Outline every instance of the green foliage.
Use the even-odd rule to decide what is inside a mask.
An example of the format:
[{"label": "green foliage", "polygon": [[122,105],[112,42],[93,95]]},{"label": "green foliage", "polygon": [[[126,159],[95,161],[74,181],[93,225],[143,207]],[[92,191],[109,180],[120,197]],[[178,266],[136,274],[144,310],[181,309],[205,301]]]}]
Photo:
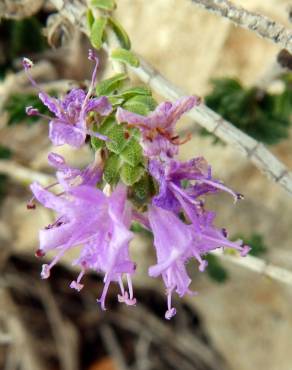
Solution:
[{"label": "green foliage", "polygon": [[150,89],[146,86],[135,86],[137,87],[132,87],[119,92],[118,96],[124,98],[124,99],[128,99],[134,97],[138,95],[152,96],[152,93]]},{"label": "green foliage", "polygon": [[20,20],[1,20],[0,29],[0,39],[1,49],[6,52],[1,56],[0,74],[3,77],[7,68],[11,68],[12,62],[16,57],[24,56],[29,53],[42,51],[48,46],[45,38],[42,33],[42,25],[36,17],[31,17]]},{"label": "green foliage", "polygon": [[135,95],[127,100],[123,105],[123,108],[132,112],[142,115],[147,115],[156,108],[157,103],[156,102],[152,97],[153,96],[143,95]]},{"label": "green foliage", "polygon": [[228,278],[228,274],[226,270],[222,265],[217,257],[213,255],[210,254],[206,256],[206,260],[208,261],[208,265],[206,270],[209,277],[213,280],[219,283],[224,283]]},{"label": "green foliage", "polygon": [[107,96],[117,91],[123,84],[128,78],[128,76],[124,73],[119,73],[110,78],[106,79],[99,83],[96,87],[96,94],[100,96],[105,95]]},{"label": "green foliage", "polygon": [[7,159],[11,158],[12,154],[12,151],[8,148],[7,147],[0,144],[0,159]]},{"label": "green foliage", "polygon": [[88,9],[86,13],[87,27],[88,25],[89,31],[93,25],[94,21],[94,17],[93,13],[91,9]]},{"label": "green foliage", "polygon": [[90,40],[92,44],[96,49],[100,49],[102,45],[104,36],[105,28],[107,24],[107,18],[101,17],[99,18],[94,20],[94,21],[90,29]]},{"label": "green foliage", "polygon": [[121,168],[120,177],[124,184],[128,186],[132,186],[134,184],[139,181],[145,172],[145,168],[141,165],[139,165],[134,167],[128,164],[129,163],[124,163]]},{"label": "green foliage", "polygon": [[8,125],[13,125],[18,124],[24,122],[30,124],[39,120],[39,117],[35,116],[28,116],[25,111],[26,106],[32,106],[38,109],[40,113],[46,114],[50,113],[48,109],[42,104],[37,95],[33,94],[28,94],[18,93],[10,96],[4,107],[4,110],[7,111],[9,116],[8,121]]},{"label": "green foliage", "polygon": [[120,23],[115,19],[111,17],[109,17],[108,22],[109,20],[109,25],[110,25],[119,41],[122,48],[129,50],[131,47],[131,43],[128,35]]},{"label": "green foliage", "polygon": [[[238,81],[227,78],[213,80],[213,90],[206,98],[206,104],[226,119],[233,123],[234,125],[254,138],[267,144],[275,144],[281,140],[288,137],[288,131],[291,123],[292,109],[292,83],[285,83],[285,88],[283,92],[279,94],[273,94],[260,90],[256,87],[252,88],[244,88]],[[206,134],[205,130],[202,134]]]},{"label": "green foliage", "polygon": [[139,59],[130,51],[126,49],[122,48],[115,48],[111,53],[111,58],[122,63],[127,64],[133,67],[138,67],[139,65]]},{"label": "green foliage", "polygon": [[104,169],[103,177],[105,181],[111,185],[115,185],[118,182],[119,178],[119,174],[121,163],[119,156],[113,153],[112,152],[106,161]]},{"label": "green foliage", "polygon": [[90,3],[91,6],[94,7],[107,11],[113,11],[116,7],[116,1],[114,0],[91,0]]}]

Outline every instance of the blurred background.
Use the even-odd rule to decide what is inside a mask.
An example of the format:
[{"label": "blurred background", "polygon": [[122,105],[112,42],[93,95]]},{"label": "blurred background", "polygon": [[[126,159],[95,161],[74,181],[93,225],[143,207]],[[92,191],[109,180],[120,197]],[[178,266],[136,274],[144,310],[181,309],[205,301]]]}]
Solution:
[{"label": "blurred background", "polygon": [[[47,136],[47,122],[24,116],[24,106],[38,104],[35,93],[21,69],[21,57],[26,56],[35,61],[34,77],[49,92],[60,95],[74,86],[81,86],[90,78],[92,65],[87,61],[88,40],[69,24],[57,26],[54,20],[55,7],[48,1],[34,0],[2,1],[0,6],[0,267],[0,369],[49,370],[159,370],[169,369],[192,370],[249,370],[253,369],[288,370],[292,369],[292,288],[244,268],[210,257],[207,274],[198,273],[192,265],[193,289],[200,291],[198,296],[174,301],[178,314],[171,322],[164,321],[165,295],[163,285],[146,276],[148,267],[154,260],[151,236],[140,232],[132,246],[133,259],[139,263],[134,283],[138,304],[136,308],[119,306],[116,301],[116,287],[111,287],[107,312],[101,312],[96,302],[102,287],[102,278],[93,274],[85,277],[85,287],[79,295],[68,287],[76,273],[71,265],[73,255],[67,255],[59,266],[55,268],[49,281],[41,281],[39,277],[42,262],[34,257],[38,244],[38,230],[54,220],[53,214],[40,206],[30,212],[25,207],[31,195],[28,186],[33,179],[47,185],[52,182],[53,174],[46,157],[52,148]],[[132,49],[153,65],[167,78],[188,93],[203,96],[207,105],[247,133],[263,143],[291,169],[292,165],[292,92],[291,55],[273,44],[198,7],[189,0],[117,0],[116,16],[128,32],[132,42]],[[292,199],[281,187],[268,181],[250,162],[236,151],[205,132],[193,121],[185,117],[177,127],[180,132],[193,132],[193,139],[181,148],[181,159],[203,155],[213,167],[214,175],[246,197],[235,206],[228,196],[215,197],[208,204],[218,212],[218,226],[227,227],[233,238],[241,237],[253,247],[253,254],[271,263],[292,271]],[[234,3],[269,17],[291,29],[291,0],[239,0]],[[65,146],[54,150],[63,155],[75,166],[85,166],[93,159],[89,146],[82,149],[82,154]],[[101,52],[99,78],[110,75],[105,56]],[[132,83],[139,83],[134,75]]]}]

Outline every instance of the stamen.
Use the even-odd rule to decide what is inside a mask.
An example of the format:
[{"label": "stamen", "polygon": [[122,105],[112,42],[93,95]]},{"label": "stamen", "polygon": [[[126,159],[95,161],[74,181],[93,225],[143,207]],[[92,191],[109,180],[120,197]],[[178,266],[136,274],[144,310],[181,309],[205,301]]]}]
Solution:
[{"label": "stamen", "polygon": [[57,263],[66,251],[68,249],[64,247],[54,258],[51,262],[50,264],[46,264],[42,265],[41,277],[42,279],[46,279],[50,277],[50,271],[55,264],[57,264]]},{"label": "stamen", "polygon": [[94,61],[95,61],[95,65],[92,76],[91,82],[89,86],[88,91],[84,100],[82,104],[80,115],[81,117],[87,104],[94,89],[95,82],[96,80],[98,67],[99,65],[99,61],[95,53],[92,49],[89,49],[88,58],[89,60]]},{"label": "stamen", "polygon": [[242,249],[240,253],[241,256],[244,257],[248,254],[251,249],[252,248],[247,245],[243,245],[242,248]]},{"label": "stamen", "polygon": [[237,199],[238,200],[243,198],[243,195],[236,193],[227,187],[220,183],[215,182],[215,181],[204,179],[197,179],[198,182],[201,182],[212,186],[213,187],[218,189],[229,193],[234,197],[236,203]]},{"label": "stamen", "polygon": [[34,197],[27,203],[27,205],[26,206],[28,210],[31,210],[36,209],[36,205],[33,203]]},{"label": "stamen", "polygon": [[176,315],[176,309],[174,307],[170,307],[172,306],[171,302],[172,298],[172,291],[169,291],[167,294],[167,304],[168,308],[165,314],[165,319],[169,320],[174,316]]},{"label": "stamen", "polygon": [[25,57],[25,58],[22,59],[22,64],[25,70],[29,69],[33,66],[33,62],[29,59]]},{"label": "stamen", "polygon": [[37,249],[35,253],[35,256],[39,258],[44,257],[45,256],[45,252],[43,250],[39,249]]},{"label": "stamen", "polygon": [[47,119],[47,120],[51,120],[53,118],[47,115],[45,115],[41,113],[40,113],[38,109],[31,106],[27,106],[25,110],[27,115],[30,116],[36,116]]},{"label": "stamen", "polygon": [[111,281],[105,277],[105,283],[102,294],[100,299],[97,299],[97,302],[101,304],[101,308],[102,310],[106,310],[105,303],[105,301],[108,289]]},{"label": "stamen", "polygon": [[78,292],[82,290],[81,289],[85,286],[79,282],[81,281],[81,280],[85,273],[85,269],[83,268],[81,272],[79,274],[76,281],[72,281],[70,284],[70,288],[77,290]]}]

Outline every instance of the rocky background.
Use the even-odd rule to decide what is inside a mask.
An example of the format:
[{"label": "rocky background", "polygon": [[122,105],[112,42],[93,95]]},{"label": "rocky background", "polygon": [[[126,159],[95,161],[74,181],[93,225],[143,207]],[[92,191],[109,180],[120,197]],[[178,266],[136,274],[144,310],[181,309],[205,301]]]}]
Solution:
[{"label": "rocky background", "polygon": [[[141,55],[171,81],[189,93],[204,96],[211,91],[210,80],[215,77],[232,77],[238,79],[246,86],[257,85],[269,71],[275,60],[279,47],[259,38],[254,33],[236,27],[229,22],[198,8],[188,0],[118,0],[117,17],[124,26],[130,36],[134,50]],[[222,284],[213,281],[206,275],[194,272],[194,288],[200,292],[198,297],[186,298],[186,302],[196,313],[214,351],[224,359],[223,368],[234,370],[264,369],[269,370],[291,370],[292,354],[290,349],[292,342],[292,287],[278,283],[258,274],[242,268],[233,266],[226,262],[224,266],[228,272],[230,278]],[[179,130],[194,130],[193,139],[185,145],[181,156],[185,158],[202,155],[211,163],[216,176],[245,196],[245,200],[234,206],[228,196],[219,197],[211,203],[217,211],[220,225],[228,227],[232,235],[239,234],[249,236],[255,233],[261,234],[268,249],[262,258],[292,271],[292,200],[279,186],[270,182],[250,163],[232,148],[221,144],[213,145],[213,138],[200,136],[196,123],[184,118],[180,124]],[[8,194],[1,203],[0,239],[2,254],[20,255],[25,258],[33,255],[38,243],[38,229],[52,220],[53,215],[40,207],[33,212],[26,211],[26,203],[30,196],[25,183],[17,184],[12,180]],[[51,173],[45,161],[51,146],[46,137],[47,129],[46,124],[6,126],[7,118],[4,111],[0,119],[0,143],[11,147],[13,151],[13,162],[39,172]],[[87,47],[82,37],[77,33],[66,48],[48,52],[45,57],[49,64],[43,79],[52,80],[59,77],[82,80],[91,73],[84,73]],[[265,15],[290,27],[288,14],[291,0],[239,0],[233,2],[248,9]],[[151,288],[157,283],[145,277],[145,272],[153,257],[148,248],[149,240],[139,236],[132,247],[134,259],[146,262],[139,265],[136,283],[138,289]],[[289,138],[270,148],[288,167],[292,169],[292,134]],[[84,165],[91,159],[91,152],[85,149],[83,157],[66,147],[58,151],[66,154],[75,165]],[[115,368],[116,364],[98,362],[95,368],[105,369]],[[71,256],[64,258],[64,265],[70,267]],[[1,90],[2,98],[7,95],[8,84]],[[192,333],[192,321],[187,328]]]}]

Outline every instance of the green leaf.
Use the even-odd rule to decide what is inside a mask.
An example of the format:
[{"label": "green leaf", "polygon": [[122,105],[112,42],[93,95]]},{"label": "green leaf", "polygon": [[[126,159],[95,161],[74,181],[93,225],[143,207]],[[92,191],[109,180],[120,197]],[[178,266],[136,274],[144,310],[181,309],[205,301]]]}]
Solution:
[{"label": "green leaf", "polygon": [[131,47],[131,43],[128,35],[120,23],[115,19],[111,17],[107,20],[109,20],[109,23],[117,37],[120,43],[123,48],[129,50]]},{"label": "green leaf", "polygon": [[108,98],[112,106],[119,106],[123,104],[124,103],[124,99],[117,96],[109,96]]},{"label": "green leaf", "polygon": [[140,86],[136,86],[138,87],[133,87],[125,90],[119,93],[118,96],[127,99],[131,98],[137,95],[141,95],[152,96],[152,91],[148,87]]},{"label": "green leaf", "polygon": [[96,49],[100,49],[102,45],[105,28],[107,23],[107,19],[102,17],[101,18],[95,19],[90,31],[90,40],[92,44]]},{"label": "green leaf", "polygon": [[121,180],[123,181],[125,185],[130,186],[131,186],[137,182],[138,182],[145,172],[145,171],[144,167],[140,165],[136,167],[133,167],[126,163],[121,167],[120,176]]},{"label": "green leaf", "polygon": [[143,158],[143,153],[141,145],[139,143],[135,137],[131,137],[125,144],[125,148],[121,151],[120,155],[123,161],[131,165],[131,166],[135,166],[142,162],[144,157]]},{"label": "green leaf", "polygon": [[0,159],[7,159],[11,158],[12,154],[12,151],[8,148],[0,144]]},{"label": "green leaf", "polygon": [[124,148],[127,142],[127,140],[125,136],[124,129],[122,125],[115,123],[108,131],[106,135],[107,135],[110,140],[106,142],[106,145],[109,150],[119,155]]},{"label": "green leaf", "polygon": [[137,95],[129,99],[123,104],[123,108],[132,112],[142,115],[148,115],[150,111],[153,111],[156,107],[157,106],[156,102],[151,96],[145,95]]},{"label": "green leaf", "polygon": [[115,185],[118,182],[120,174],[120,170],[121,162],[119,156],[115,154],[111,154],[106,161],[103,174],[103,177],[106,182],[111,185]]},{"label": "green leaf", "polygon": [[91,6],[94,7],[104,10],[109,11],[113,11],[116,7],[116,1],[114,0],[91,0],[90,3]]},{"label": "green leaf", "polygon": [[94,17],[91,9],[88,9],[86,13],[86,17],[87,23],[89,30],[92,28],[95,18]]},{"label": "green leaf", "polygon": [[[108,136],[108,134],[113,126],[117,125],[116,121],[114,116],[108,116],[110,117],[106,117],[102,123],[98,127],[93,130],[97,132],[98,132],[106,136]],[[104,141],[92,136],[91,139],[91,144],[93,148],[93,149],[97,150],[101,148],[105,145],[105,141]]]},{"label": "green leaf", "polygon": [[226,270],[221,264],[217,257],[213,255],[209,254],[209,255],[205,257],[208,262],[207,270],[206,271],[210,278],[215,281],[219,283],[224,283],[228,278],[228,274]]},{"label": "green leaf", "polygon": [[152,181],[149,175],[145,174],[140,180],[133,185],[132,190],[133,192],[132,199],[136,204],[141,205],[148,202],[148,201],[152,194],[153,190]]},{"label": "green leaf", "polygon": [[128,77],[125,73],[119,73],[112,77],[102,81],[102,82],[97,85],[96,90],[97,95],[101,96],[110,94],[119,88],[122,84]]},{"label": "green leaf", "polygon": [[[243,87],[239,82],[228,78],[224,78],[213,81],[213,90],[205,99],[207,105],[218,113],[227,120],[231,122],[238,128],[254,138],[267,144],[275,144],[281,140],[288,137],[291,124],[292,106],[292,85],[286,82],[283,92],[276,94],[272,94],[256,87],[248,88]],[[204,136],[207,133],[203,132]]]},{"label": "green leaf", "polygon": [[139,59],[130,51],[123,48],[118,48],[114,50],[113,50],[111,54],[111,58],[115,60],[129,65],[133,67],[138,67],[139,65]]}]

